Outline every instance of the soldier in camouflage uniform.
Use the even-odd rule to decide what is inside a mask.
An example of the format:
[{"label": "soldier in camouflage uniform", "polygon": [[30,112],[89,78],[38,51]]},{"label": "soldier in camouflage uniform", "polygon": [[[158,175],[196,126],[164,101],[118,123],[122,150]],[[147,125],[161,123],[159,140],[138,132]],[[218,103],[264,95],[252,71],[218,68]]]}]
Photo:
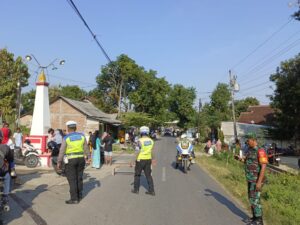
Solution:
[{"label": "soldier in camouflage uniform", "polygon": [[261,190],[265,179],[265,172],[268,161],[268,158],[266,152],[263,148],[258,148],[258,146],[255,133],[248,133],[246,136],[248,145],[248,149],[246,152],[245,157],[241,158],[237,157],[237,158],[245,163],[245,169],[246,177],[248,185],[248,196],[252,211],[253,216],[250,223],[252,225],[263,225],[262,212],[262,207],[260,201]]}]

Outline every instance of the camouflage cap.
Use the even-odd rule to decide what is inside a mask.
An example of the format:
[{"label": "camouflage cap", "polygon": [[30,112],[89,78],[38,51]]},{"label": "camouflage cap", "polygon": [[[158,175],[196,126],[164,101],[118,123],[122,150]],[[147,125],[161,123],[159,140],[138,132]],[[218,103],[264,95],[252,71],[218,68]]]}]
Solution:
[{"label": "camouflage cap", "polygon": [[245,137],[247,139],[255,139],[256,141],[257,137],[255,132],[248,132]]}]

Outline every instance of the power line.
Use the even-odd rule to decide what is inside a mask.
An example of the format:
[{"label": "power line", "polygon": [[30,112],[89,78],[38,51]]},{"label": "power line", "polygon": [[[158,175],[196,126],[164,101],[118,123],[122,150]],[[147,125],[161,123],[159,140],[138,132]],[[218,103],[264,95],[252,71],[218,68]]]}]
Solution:
[{"label": "power line", "polygon": [[[282,46],[286,44],[295,36],[300,33],[300,30],[298,30],[298,31],[294,33],[288,38],[282,42],[274,49],[267,54],[258,61],[251,66],[250,68],[254,68],[256,64],[260,63],[260,61],[264,59],[277,50]],[[298,40],[300,39],[296,40],[297,43]],[[291,44],[295,43],[295,40],[294,42]],[[282,49],[281,51],[283,51]]]},{"label": "power line", "polygon": [[104,55],[110,64],[112,62],[110,58],[103,47],[99,41],[97,37],[91,29],[83,17],[73,1],[74,0],[67,0],[67,1],[72,8],[78,16],[81,19],[85,26],[88,30],[92,36],[93,38],[96,42],[98,46],[101,50]]},{"label": "power line", "polygon": [[300,39],[298,39],[292,43],[274,55],[268,58],[261,63],[256,66],[246,73],[241,76],[245,76],[252,73],[256,72],[260,70],[267,65],[273,61],[277,58],[285,54],[295,47],[300,43]]},{"label": "power line", "polygon": [[271,81],[267,81],[256,85],[254,85],[245,89],[242,90],[244,91],[258,87],[262,86],[270,82]]},{"label": "power line", "polygon": [[247,55],[239,61],[236,64],[231,67],[231,71],[232,70],[241,64],[248,58],[253,54],[259,49],[263,46],[275,36],[289,24],[293,19],[292,16],[288,21],[281,26],[274,32],[264,41],[260,44],[253,50]]},{"label": "power line", "polygon": [[[59,80],[68,81],[70,81],[74,83],[85,84],[88,86],[82,86],[76,85],[83,88],[91,87],[94,87],[98,85],[94,83],[90,83],[85,81],[76,80],[67,78],[65,78],[51,74],[47,73],[47,74],[49,77],[50,78],[55,78]],[[31,69],[28,70],[35,73],[37,73],[37,71],[34,71]]]}]

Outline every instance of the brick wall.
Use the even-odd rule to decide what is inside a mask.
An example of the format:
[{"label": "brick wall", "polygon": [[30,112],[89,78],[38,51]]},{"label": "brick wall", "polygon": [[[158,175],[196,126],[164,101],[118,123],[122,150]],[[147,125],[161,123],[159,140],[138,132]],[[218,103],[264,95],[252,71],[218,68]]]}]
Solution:
[{"label": "brick wall", "polygon": [[82,132],[86,132],[87,122],[86,116],[76,109],[71,106],[67,103],[61,99],[56,100],[58,101],[53,102],[50,106],[51,124],[52,128],[57,129],[66,129],[65,123],[70,120],[76,121],[78,125],[77,126],[77,131]]}]

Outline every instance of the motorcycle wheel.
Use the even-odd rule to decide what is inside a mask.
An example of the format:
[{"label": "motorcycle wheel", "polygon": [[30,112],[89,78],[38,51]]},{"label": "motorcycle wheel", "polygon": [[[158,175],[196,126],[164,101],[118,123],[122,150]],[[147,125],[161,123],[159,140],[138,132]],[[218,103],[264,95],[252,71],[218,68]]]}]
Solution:
[{"label": "motorcycle wheel", "polygon": [[35,155],[31,155],[26,157],[24,163],[25,163],[25,167],[26,166],[29,168],[35,168],[38,164],[39,161],[37,156]]},{"label": "motorcycle wheel", "polygon": [[188,164],[187,166],[188,163],[187,160],[184,160],[183,163],[183,172],[186,173],[187,173],[188,168]]},{"label": "motorcycle wheel", "polygon": [[10,210],[10,206],[9,205],[5,205],[3,208],[4,212],[9,212]]}]

